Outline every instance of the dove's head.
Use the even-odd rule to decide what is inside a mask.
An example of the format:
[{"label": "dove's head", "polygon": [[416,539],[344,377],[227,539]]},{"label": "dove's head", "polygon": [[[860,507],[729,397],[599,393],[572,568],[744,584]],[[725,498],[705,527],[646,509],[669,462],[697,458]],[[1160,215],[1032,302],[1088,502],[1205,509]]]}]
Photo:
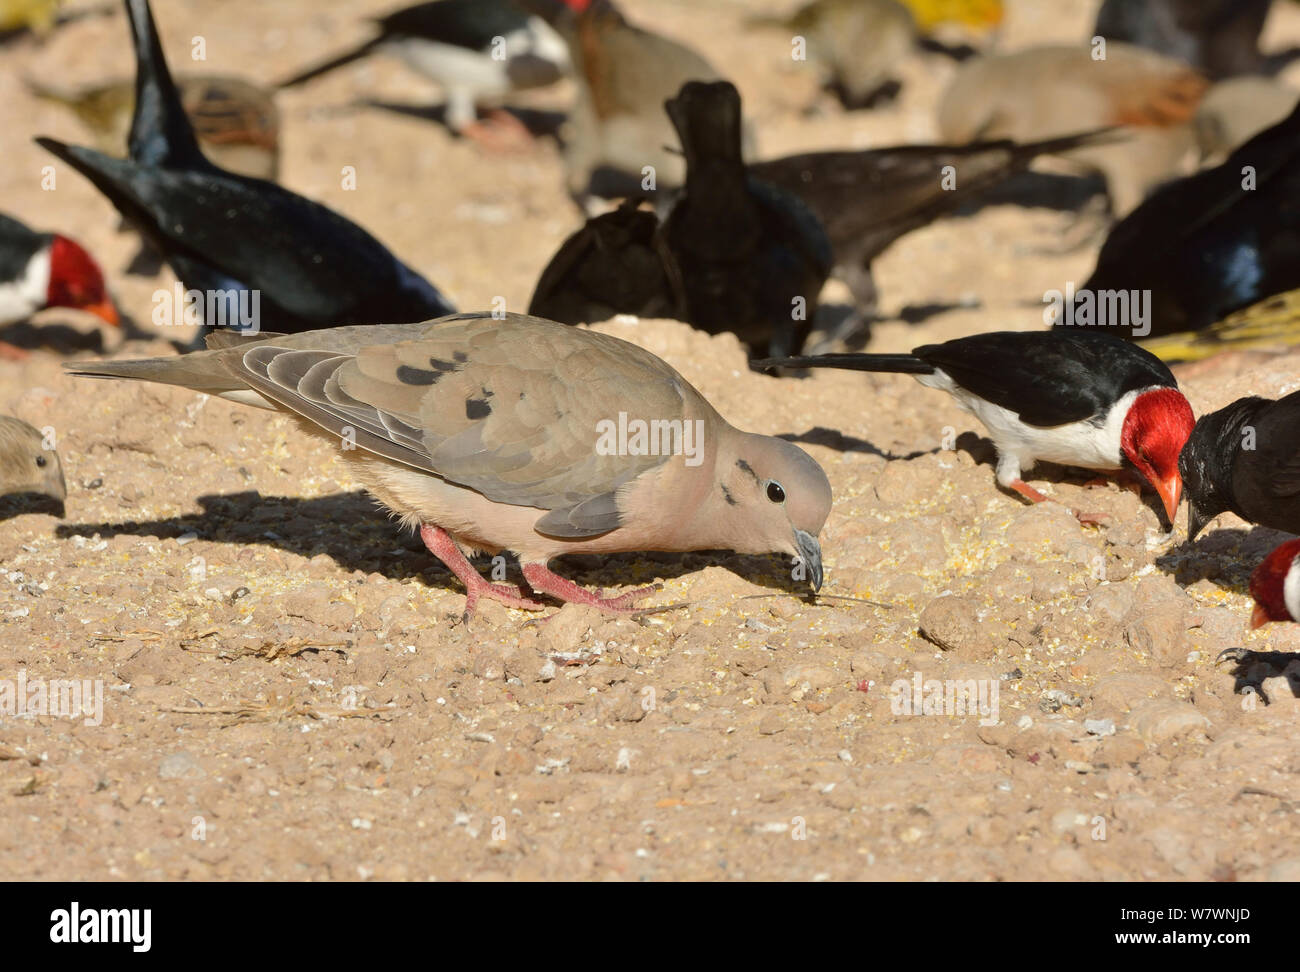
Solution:
[{"label": "dove's head", "polygon": [[58,454],[51,448],[47,448],[47,441],[40,431],[19,419],[0,416],[0,495],[33,494],[47,496],[61,505],[66,496],[66,486]]},{"label": "dove's head", "polygon": [[797,446],[778,438],[750,434],[741,436],[732,455],[719,454],[717,472],[725,512],[721,515],[732,527],[728,547],[742,553],[785,553],[797,558],[815,592],[822,584],[821,550],[817,539],[831,509],[832,496],[830,483],[818,463]]}]

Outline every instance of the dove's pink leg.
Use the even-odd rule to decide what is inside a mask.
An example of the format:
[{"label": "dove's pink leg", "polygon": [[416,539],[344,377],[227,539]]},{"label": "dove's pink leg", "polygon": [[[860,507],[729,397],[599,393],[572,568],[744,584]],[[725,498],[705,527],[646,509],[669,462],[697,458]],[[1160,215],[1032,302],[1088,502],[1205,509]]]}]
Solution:
[{"label": "dove's pink leg", "polygon": [[421,526],[420,535],[427,548],[457,577],[466,588],[467,596],[465,617],[471,616],[480,597],[485,596],[501,602],[507,606],[528,610],[543,610],[545,605],[527,599],[519,588],[509,584],[496,584],[485,581],[469,562],[448,533],[439,527],[425,524]]},{"label": "dove's pink leg", "polygon": [[615,597],[607,598],[598,593],[594,593],[550,571],[544,563],[524,563],[522,567],[524,577],[530,587],[536,592],[550,595],[562,601],[592,606],[615,612],[630,611],[634,609],[635,601],[655,592],[655,587],[639,588]]}]

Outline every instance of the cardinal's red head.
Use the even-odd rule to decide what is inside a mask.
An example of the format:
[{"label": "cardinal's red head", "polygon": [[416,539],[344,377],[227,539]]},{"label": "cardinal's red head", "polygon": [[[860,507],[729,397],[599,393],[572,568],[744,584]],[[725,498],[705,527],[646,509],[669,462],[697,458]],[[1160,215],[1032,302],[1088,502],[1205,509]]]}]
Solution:
[{"label": "cardinal's red head", "polygon": [[1294,621],[1300,620],[1300,551],[1300,539],[1285,542],[1274,550],[1254,571],[1250,580],[1250,591],[1256,603],[1252,616],[1251,627],[1257,628],[1269,622]]},{"label": "cardinal's red head", "polygon": [[94,314],[115,327],[120,324],[118,313],[107,293],[102,272],[91,256],[77,243],[63,236],[55,235],[50,246],[50,269],[46,306],[74,308]]},{"label": "cardinal's red head", "polygon": [[1124,456],[1159,494],[1172,525],[1182,493],[1182,480],[1179,468],[1179,456],[1195,425],[1195,420],[1190,406],[1183,394],[1174,388],[1158,388],[1139,394],[1125,416],[1121,432],[1121,449]]}]

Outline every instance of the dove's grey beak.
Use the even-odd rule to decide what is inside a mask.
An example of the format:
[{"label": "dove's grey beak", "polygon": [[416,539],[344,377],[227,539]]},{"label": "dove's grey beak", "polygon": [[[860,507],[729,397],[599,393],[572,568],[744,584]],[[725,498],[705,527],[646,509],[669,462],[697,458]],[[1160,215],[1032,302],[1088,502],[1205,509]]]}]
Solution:
[{"label": "dove's grey beak", "polygon": [[795,542],[799,557],[808,572],[809,579],[814,592],[818,592],[822,586],[823,576],[822,560],[820,547],[816,538],[807,532],[800,530],[795,530]]}]

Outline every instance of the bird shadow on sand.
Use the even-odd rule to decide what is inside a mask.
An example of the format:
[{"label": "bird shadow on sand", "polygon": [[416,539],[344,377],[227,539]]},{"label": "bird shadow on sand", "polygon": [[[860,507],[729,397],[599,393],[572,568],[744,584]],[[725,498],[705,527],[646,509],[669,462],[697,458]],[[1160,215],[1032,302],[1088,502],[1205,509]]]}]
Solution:
[{"label": "bird shadow on sand", "polygon": [[[558,138],[559,131],[566,118],[565,113],[518,107],[504,106],[503,110],[514,116],[535,139],[548,136]],[[446,103],[430,105],[391,102],[374,99],[367,99],[355,103],[355,107],[375,108],[405,116],[433,122],[446,126]]]},{"label": "bird shadow on sand", "polygon": [[1246,696],[1254,694],[1267,706],[1272,700],[1263,685],[1264,680],[1281,675],[1286,678],[1292,697],[1300,698],[1300,672],[1287,670],[1300,656],[1293,652],[1277,651],[1255,651],[1237,648],[1237,654],[1226,656],[1225,661],[1231,661],[1233,667],[1230,672],[1234,678],[1233,694]]},{"label": "bird shadow on sand", "polygon": [[[777,437],[796,444],[806,444],[822,446],[841,452],[861,452],[878,456],[888,461],[900,460],[905,461],[946,451],[939,447],[914,451],[904,454],[887,453],[870,441],[846,435],[837,430],[817,426],[802,433],[780,433]],[[976,464],[994,466],[998,457],[991,441],[967,430],[956,437],[954,451],[967,453]]]},{"label": "bird shadow on sand", "polygon": [[887,460],[908,460],[939,451],[939,449],[921,450],[902,455],[885,452],[870,441],[846,435],[837,430],[818,426],[801,433],[779,433],[776,437],[795,444],[818,445],[841,452],[859,452],[878,456]]},{"label": "bird shadow on sand", "polygon": [[65,517],[65,508],[63,503],[53,497],[40,493],[17,493],[0,497],[0,523],[24,514],[46,514],[61,518]]},{"label": "bird shadow on sand", "polygon": [[[460,590],[459,584],[412,532],[402,529],[362,490],[306,499],[263,495],[255,490],[231,494],[199,496],[200,512],[153,520],[62,524],[55,529],[56,537],[110,538],[121,535],[167,540],[193,534],[210,543],[269,547],[308,558],[324,554],[345,570],[380,574],[392,580],[422,579],[428,586]],[[804,597],[808,586],[792,581],[790,567],[780,557],[740,555],[725,551],[678,554],[636,553],[609,555],[570,555],[558,558],[553,565],[563,576],[590,587],[638,586],[718,565],[756,584]],[[479,557],[475,564],[481,572],[492,565],[490,557]],[[507,567],[512,583],[520,580],[517,564]]]},{"label": "bird shadow on sand", "polygon": [[1179,586],[1187,587],[1205,580],[1222,589],[1241,594],[1247,594],[1250,575],[1258,564],[1274,549],[1292,535],[1257,526],[1249,529],[1237,528],[1216,529],[1208,528],[1194,544],[1185,540],[1155,559],[1156,566],[1174,577]]},{"label": "bird shadow on sand", "polygon": [[[851,304],[835,303],[823,303],[818,307],[814,330],[802,354],[815,355],[842,350],[852,352],[863,351],[869,345],[875,324],[896,320],[912,325],[919,325],[933,317],[954,311],[976,309],[983,305],[978,301],[930,301],[932,302],[905,305],[894,314],[883,314],[873,311],[866,312]],[[805,376],[810,372],[806,369],[789,369],[790,375]]]},{"label": "bird shadow on sand", "polygon": [[82,352],[100,354],[104,353],[106,349],[103,332],[98,329],[86,330],[56,321],[33,321],[29,320],[15,323],[0,329],[0,341],[25,350],[48,350],[61,355],[71,355]]}]

